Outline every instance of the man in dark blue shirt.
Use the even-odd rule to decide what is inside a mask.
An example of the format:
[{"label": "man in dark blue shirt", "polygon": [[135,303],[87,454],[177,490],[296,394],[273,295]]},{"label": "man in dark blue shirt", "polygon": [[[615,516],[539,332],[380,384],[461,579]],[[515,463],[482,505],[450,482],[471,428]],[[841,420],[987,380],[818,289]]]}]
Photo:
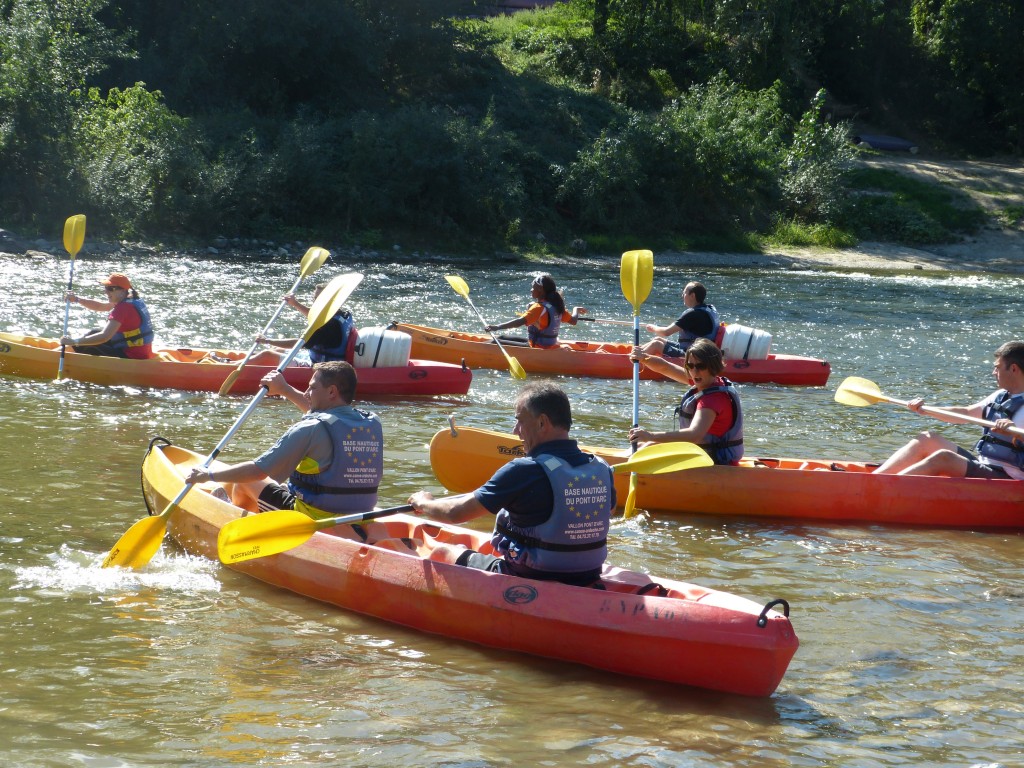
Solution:
[{"label": "man in dark blue shirt", "polygon": [[601,459],[580,450],[576,441],[568,436],[572,421],[569,399],[557,385],[543,383],[524,386],[515,403],[515,433],[523,440],[526,456],[515,459],[497,471],[491,479],[473,493],[437,499],[425,490],[414,494],[408,500],[418,514],[456,524],[490,513],[496,516],[490,551],[480,552],[459,547],[449,547],[442,557],[459,565],[519,576],[588,586],[599,578],[607,552],[606,538],[615,499],[612,471]]}]

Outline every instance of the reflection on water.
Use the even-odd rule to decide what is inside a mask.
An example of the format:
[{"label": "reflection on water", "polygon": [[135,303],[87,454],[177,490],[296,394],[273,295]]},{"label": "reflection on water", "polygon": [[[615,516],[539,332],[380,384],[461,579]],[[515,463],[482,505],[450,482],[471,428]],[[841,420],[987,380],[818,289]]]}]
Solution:
[{"label": "reflection on water", "polygon": [[[0,480],[6,492],[0,535],[0,655],[4,660],[1,754],[10,765],[324,765],[569,766],[1010,765],[1018,762],[1019,693],[1024,687],[1019,630],[1021,535],[642,515],[613,525],[610,557],[616,564],[725,589],[762,602],[786,597],[802,644],[778,693],[764,702],[687,690],[461,644],[327,608],[181,553],[169,540],[147,569],[131,574],[97,567],[114,541],[146,513],[139,490],[140,462],[153,435],[207,452],[235,421],[247,398],[0,378]],[[641,319],[666,323],[678,316],[680,286],[699,278],[725,319],[770,331],[773,351],[826,358],[834,368],[828,389],[742,386],[750,450],[761,455],[880,459],[924,426],[937,427],[965,445],[976,439],[971,428],[940,425],[886,405],[857,409],[834,404],[833,389],[848,374],[869,377],[895,398],[924,395],[937,404],[972,402],[992,390],[991,350],[1021,332],[1014,306],[1024,284],[1018,277],[842,274],[761,270],[701,270],[661,263]],[[247,347],[297,276],[299,253],[293,263],[257,264],[225,259],[77,259],[76,285],[87,296],[110,271],[128,271],[152,309],[160,340],[177,345]],[[488,320],[509,319],[526,305],[532,269],[408,263],[346,264],[367,276],[349,302],[361,326],[400,320],[473,330],[479,321],[442,275],[461,274]],[[401,503],[414,488],[438,489],[428,466],[426,444],[452,413],[461,425],[511,429],[514,382],[503,371],[477,371],[469,396],[372,403],[386,426],[386,477],[381,503]],[[67,260],[0,258],[6,281],[0,297],[0,329],[59,335]],[[623,446],[632,411],[632,383],[561,378],[574,403],[577,435],[588,443]],[[551,269],[571,304],[585,304],[597,317],[628,319],[632,310],[620,294],[617,263],[582,262]],[[297,415],[287,403],[264,401],[222,455],[227,462],[250,458],[273,441]],[[641,423],[667,427],[681,389],[666,382],[641,383]],[[629,340],[631,328],[584,323],[566,333],[585,339]],[[73,307],[71,329],[90,328],[98,316]],[[302,328],[294,312],[278,321],[282,336]],[[339,272],[328,264],[310,283]]]}]

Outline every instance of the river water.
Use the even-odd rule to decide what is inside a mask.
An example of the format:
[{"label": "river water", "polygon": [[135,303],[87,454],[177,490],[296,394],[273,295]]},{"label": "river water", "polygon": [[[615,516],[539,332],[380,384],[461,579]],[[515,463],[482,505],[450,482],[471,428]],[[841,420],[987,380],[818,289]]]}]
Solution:
[{"label": "river water", "polygon": [[[779,690],[768,700],[752,700],[622,678],[589,669],[454,643],[341,611],[271,588],[176,549],[169,540],[147,568],[136,573],[98,567],[111,545],[146,512],[140,493],[140,463],[154,434],[207,454],[248,402],[246,398],[0,378],[0,482],[6,490],[0,533],[1,763],[14,766],[561,766],[1020,766],[1024,647],[1020,642],[1021,534],[643,515],[612,528],[611,562],[734,592],[760,602],[785,597],[802,644]],[[1005,340],[1020,336],[1021,277],[917,272],[905,274],[702,268],[658,261],[654,288],[641,320],[666,323],[678,316],[680,287],[689,279],[703,280],[724,318],[771,332],[774,351],[826,358],[834,365],[828,388],[742,387],[750,454],[880,460],[918,430],[932,426],[969,446],[976,430],[927,420],[888,405],[852,409],[833,402],[834,389],[848,374],[869,377],[894,397],[927,396],[934,405],[973,402],[993,389],[991,352]],[[141,289],[166,344],[246,348],[298,275],[299,254],[270,263],[224,258],[78,256],[75,283],[84,295],[98,296],[97,278],[125,270]],[[451,271],[465,277],[477,306],[491,322],[509,319],[526,304],[533,269],[529,266],[386,258],[327,265],[310,282],[353,269],[367,275],[349,302],[361,327],[396,320],[474,330],[477,318],[442,278]],[[387,474],[381,504],[398,504],[420,486],[439,491],[428,466],[426,443],[453,413],[458,424],[510,430],[515,384],[504,371],[478,371],[468,396],[372,403],[385,425]],[[0,329],[59,336],[68,258],[1,258]],[[573,402],[577,436],[596,445],[623,444],[632,413],[631,382],[561,378]],[[614,260],[552,267],[569,300],[606,319],[631,319]],[[287,403],[265,401],[221,456],[228,462],[250,458],[276,438],[298,413]],[[680,387],[664,381],[641,385],[641,424],[667,426]],[[630,340],[631,328],[594,323],[568,331],[580,339]],[[98,315],[75,307],[70,326],[77,333],[97,323]],[[278,321],[282,334],[302,330],[293,312]]]}]

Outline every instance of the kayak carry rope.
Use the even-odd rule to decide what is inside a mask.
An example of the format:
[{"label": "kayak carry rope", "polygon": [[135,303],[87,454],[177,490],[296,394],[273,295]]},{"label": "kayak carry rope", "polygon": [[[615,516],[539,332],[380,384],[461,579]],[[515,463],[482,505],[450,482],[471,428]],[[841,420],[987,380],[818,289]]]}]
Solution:
[{"label": "kayak carry rope", "polygon": [[[653,283],[653,253],[648,250],[635,250],[622,253],[620,268],[620,278],[621,288],[626,299],[633,306],[633,315],[634,347],[640,346],[639,323],[640,308],[650,294]],[[639,390],[640,370],[639,361],[633,360],[633,387],[632,391],[633,427],[639,427]],[[624,511],[624,517],[629,518],[635,514],[636,475],[630,477],[630,487]],[[635,441],[632,445],[633,452],[638,451]]]},{"label": "kayak carry rope", "polygon": [[[317,271],[330,256],[330,252],[320,247],[312,247],[307,250],[300,263],[300,273],[288,294],[295,294],[304,278]],[[243,359],[237,366],[225,379],[217,393],[221,396],[226,396],[240,375],[243,369],[258,347],[258,342],[254,342]],[[286,303],[283,299],[259,336],[265,336],[280,315]]]},{"label": "kayak carry rope", "polygon": [[[84,242],[87,216],[80,214],[69,217],[65,223],[63,235],[63,243],[70,256],[69,276],[67,289],[67,293],[72,292],[75,261],[76,256]],[[65,309],[63,325],[62,338],[67,335],[69,319],[70,302],[65,295]],[[57,377],[57,381],[62,380],[66,347],[62,344],[60,350],[60,356]]]},{"label": "kayak carry rope", "polygon": [[[446,275],[445,279],[453,289],[457,293],[465,298],[472,308],[486,329],[487,323],[470,298],[469,293],[469,287],[465,280],[458,276],[454,275]],[[526,379],[526,373],[519,361],[513,357],[507,352],[493,332],[489,332],[491,336],[506,359],[509,366],[510,372],[513,377],[522,380]]]},{"label": "kayak carry rope", "polygon": [[614,320],[581,316],[576,319],[579,321],[593,322],[597,323],[610,324],[632,326],[632,322],[628,321]]},{"label": "kayak carry rope", "polygon": [[[910,401],[901,400],[883,395],[876,383],[872,381],[861,377],[852,376],[846,378],[840,385],[835,394],[835,401],[845,405],[860,407],[871,405],[881,401],[906,407]],[[952,420],[956,423],[968,423],[990,428],[995,426],[994,422],[984,419],[957,413],[943,408],[927,406],[922,406],[921,412],[936,418]],[[1024,438],[1024,429],[1014,427],[1007,431]]]},{"label": "kayak carry rope", "polygon": [[[316,519],[300,511],[278,510],[235,519],[224,525],[218,536],[218,556],[223,563],[230,564],[275,554],[300,546],[318,531],[344,524],[355,524],[413,510],[411,504],[380,510]],[[613,471],[618,473],[659,474],[712,465],[712,461],[698,445],[682,442],[670,442],[647,446],[638,450],[629,460],[613,466]]]},{"label": "kayak carry rope", "polygon": [[413,511],[410,504],[380,510],[316,519],[300,511],[278,510],[235,519],[226,524],[218,534],[218,555],[222,563],[230,564],[275,554],[292,549],[306,542],[317,531],[343,524],[355,524],[399,513]]},{"label": "kayak carry rope", "polygon": [[[102,563],[102,567],[119,566],[137,568],[146,565],[159,548],[166,532],[167,519],[191,488],[191,484],[186,483],[183,489],[158,516],[151,516],[135,523],[118,541]],[[310,308],[304,333],[275,369],[280,372],[292,361],[308,338],[320,327],[334,316],[363,278],[362,274],[351,273],[338,276],[331,281]],[[268,389],[264,385],[202,464],[203,469],[209,467],[267,393]]]}]

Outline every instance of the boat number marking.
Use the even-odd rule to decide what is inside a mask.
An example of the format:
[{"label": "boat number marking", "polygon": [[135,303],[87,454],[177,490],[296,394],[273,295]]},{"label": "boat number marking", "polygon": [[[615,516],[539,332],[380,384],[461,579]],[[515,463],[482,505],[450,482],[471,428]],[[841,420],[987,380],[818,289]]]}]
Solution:
[{"label": "boat number marking", "polygon": [[525,452],[522,445],[511,447],[498,445],[497,450],[499,455],[518,456],[525,456]]},{"label": "boat number marking", "polygon": [[744,369],[750,367],[750,363],[745,360],[739,360],[735,361],[731,361],[728,366],[737,369]]},{"label": "boat number marking", "polygon": [[409,376],[410,380],[417,380],[425,378],[428,375],[426,371],[413,369],[415,370],[410,371]]},{"label": "boat number marking", "polygon": [[0,353],[5,354],[10,352],[11,348],[8,344],[4,343],[0,345]]},{"label": "boat number marking", "polygon": [[538,595],[537,590],[532,586],[525,584],[520,584],[508,588],[504,591],[503,596],[506,602],[515,605],[520,605],[529,603],[536,599]]},{"label": "boat number marking", "polygon": [[448,343],[448,339],[440,336],[425,335],[423,339],[427,342],[438,345],[445,345]]}]

